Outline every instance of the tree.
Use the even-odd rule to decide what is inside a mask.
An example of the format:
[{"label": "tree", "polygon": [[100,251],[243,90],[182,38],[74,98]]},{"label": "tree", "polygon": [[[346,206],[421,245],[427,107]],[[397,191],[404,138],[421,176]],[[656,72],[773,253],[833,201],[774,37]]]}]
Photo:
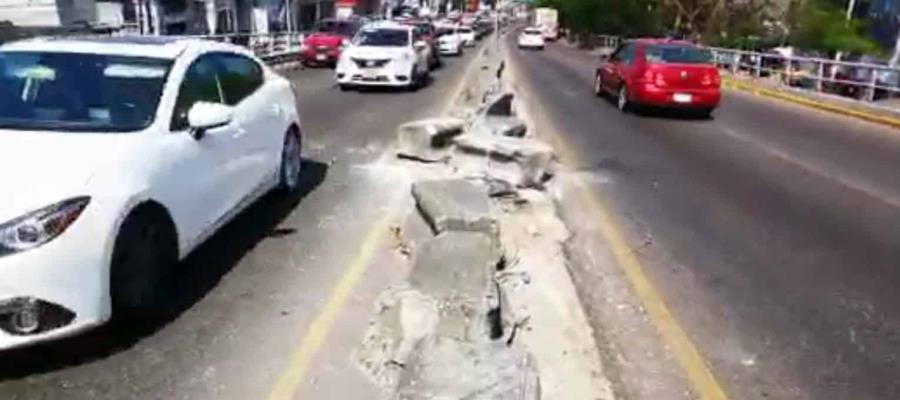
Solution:
[{"label": "tree", "polygon": [[796,14],[791,17],[793,23],[790,40],[791,44],[800,47],[829,53],[844,52],[867,53],[876,53],[881,50],[876,43],[865,35],[865,24],[857,19],[847,19],[846,10],[829,0],[805,0],[800,4],[795,6],[793,10]]}]

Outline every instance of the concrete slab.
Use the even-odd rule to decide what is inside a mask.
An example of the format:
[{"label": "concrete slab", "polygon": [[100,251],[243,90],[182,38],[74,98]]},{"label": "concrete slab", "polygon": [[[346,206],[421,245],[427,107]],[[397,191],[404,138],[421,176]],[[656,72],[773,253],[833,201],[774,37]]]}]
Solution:
[{"label": "concrete slab", "polygon": [[447,157],[446,152],[440,150],[448,148],[451,138],[463,132],[465,121],[460,118],[434,118],[410,122],[402,125],[397,129],[398,156],[429,162],[437,162]]},{"label": "concrete slab", "polygon": [[501,256],[497,242],[488,234],[473,232],[451,232],[444,233],[423,244],[416,255],[409,280],[412,287],[420,292],[428,295],[436,301],[440,316],[440,321],[437,327],[437,334],[460,339],[480,340],[489,336],[490,328],[487,319],[487,315],[499,296],[492,278]]},{"label": "concrete slab", "polygon": [[540,399],[540,384],[534,363],[529,355],[514,347],[508,347],[503,343],[476,344],[440,337],[433,337],[421,342],[401,375],[400,382],[395,399],[400,400],[536,400]]},{"label": "concrete slab", "polygon": [[[519,138],[480,134],[469,133],[455,137],[454,142],[459,150],[470,153],[485,155],[502,162],[514,162],[518,167],[518,175],[510,179],[518,186],[525,187],[540,187],[549,175],[553,175],[553,162],[555,155],[551,146],[539,140],[530,138]],[[487,169],[486,173],[491,174],[491,169]]]},{"label": "concrete slab", "polygon": [[471,231],[489,233],[496,233],[496,222],[491,213],[489,200],[486,192],[470,182],[460,179],[423,181],[412,184],[412,194],[420,211],[435,233],[450,231]]},{"label": "concrete slab", "polygon": [[480,134],[495,135],[524,138],[527,132],[527,127],[524,121],[516,117],[506,116],[483,116],[475,121],[469,131],[473,133]]}]

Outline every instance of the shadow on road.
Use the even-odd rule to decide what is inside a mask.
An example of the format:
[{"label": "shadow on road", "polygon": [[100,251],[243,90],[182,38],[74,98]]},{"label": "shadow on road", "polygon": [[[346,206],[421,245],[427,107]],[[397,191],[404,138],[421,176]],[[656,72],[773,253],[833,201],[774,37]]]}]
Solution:
[{"label": "shadow on road", "polygon": [[241,259],[261,241],[271,237],[281,237],[295,233],[289,228],[279,228],[279,224],[291,213],[301,200],[317,188],[325,179],[328,168],[327,164],[309,160],[305,160],[303,181],[299,193],[289,196],[272,193],[266,195],[239,215],[185,259],[177,269],[180,273],[173,277],[163,289],[168,295],[165,304],[161,304],[161,317],[140,326],[123,326],[109,324],[81,335],[53,342],[0,353],[0,381],[21,378],[29,375],[48,372],[85,363],[110,356],[128,349],[142,339],[162,329],[207,295],[238,263]]}]

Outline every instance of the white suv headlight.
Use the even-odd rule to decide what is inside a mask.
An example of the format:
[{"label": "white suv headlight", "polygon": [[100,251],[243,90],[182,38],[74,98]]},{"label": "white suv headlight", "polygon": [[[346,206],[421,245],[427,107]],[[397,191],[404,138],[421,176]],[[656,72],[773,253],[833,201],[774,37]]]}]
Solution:
[{"label": "white suv headlight", "polygon": [[90,197],[83,196],[65,200],[47,207],[31,212],[0,225],[0,256],[28,250],[38,247],[54,239],[63,233],[82,213],[90,201]]}]

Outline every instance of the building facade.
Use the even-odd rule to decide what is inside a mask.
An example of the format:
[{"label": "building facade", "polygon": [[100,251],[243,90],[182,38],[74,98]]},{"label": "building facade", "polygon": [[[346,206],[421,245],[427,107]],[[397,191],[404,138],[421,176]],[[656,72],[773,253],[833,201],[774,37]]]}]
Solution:
[{"label": "building facade", "polygon": [[320,19],[335,16],[339,8],[345,15],[351,12],[364,15],[380,12],[380,0],[329,0],[0,0],[0,23],[25,28],[35,27],[48,28],[78,28],[123,30],[146,34],[174,35],[178,34],[195,35],[240,33],[258,33],[308,30]]}]

